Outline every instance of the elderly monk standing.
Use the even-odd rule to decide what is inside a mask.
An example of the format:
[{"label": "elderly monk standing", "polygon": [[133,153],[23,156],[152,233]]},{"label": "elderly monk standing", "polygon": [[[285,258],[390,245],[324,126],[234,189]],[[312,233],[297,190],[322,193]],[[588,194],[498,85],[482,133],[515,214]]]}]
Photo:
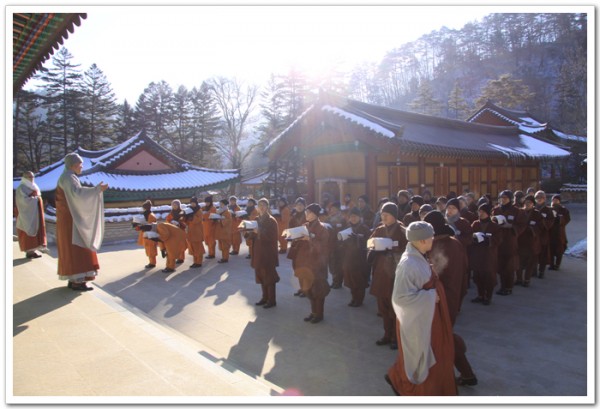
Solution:
[{"label": "elderly monk standing", "polygon": [[396,394],[406,396],[425,395],[432,396],[457,395],[457,389],[454,376],[454,339],[444,289],[436,274],[431,269],[425,254],[432,249],[434,229],[428,222],[417,221],[410,224],[406,229],[406,237],[409,242],[396,269],[392,299],[393,307],[398,318],[397,334],[399,342],[399,348],[396,362],[390,368],[384,377]]},{"label": "elderly monk standing", "polygon": [[257,221],[258,227],[251,232],[247,233],[247,239],[253,242],[251,249],[252,253],[251,258],[251,265],[255,271],[255,277],[256,283],[261,285],[262,293],[262,297],[255,305],[268,309],[276,306],[276,284],[280,279],[276,269],[278,265],[278,229],[277,222],[274,217],[269,214],[269,201],[265,198],[261,198],[258,202],[257,208],[259,215]]},{"label": "elderly monk standing", "polygon": [[24,172],[20,183],[16,190],[16,205],[18,210],[17,223],[16,224],[20,250],[26,252],[26,258],[38,258],[42,256],[36,252],[37,248],[44,252],[47,252],[47,245],[43,205],[40,189],[34,182],[34,173],[29,172]]},{"label": "elderly monk standing", "polygon": [[65,168],[58,181],[55,195],[56,207],[56,235],[58,255],[58,274],[60,280],[68,280],[68,287],[77,291],[85,291],[92,290],[92,287],[87,287],[86,282],[95,279],[99,265],[96,253],[99,249],[103,240],[104,228],[104,215],[103,192],[108,188],[108,184],[101,182],[94,187],[84,187],[77,176],[81,174],[83,166],[83,159],[77,153],[69,153],[64,158]]}]

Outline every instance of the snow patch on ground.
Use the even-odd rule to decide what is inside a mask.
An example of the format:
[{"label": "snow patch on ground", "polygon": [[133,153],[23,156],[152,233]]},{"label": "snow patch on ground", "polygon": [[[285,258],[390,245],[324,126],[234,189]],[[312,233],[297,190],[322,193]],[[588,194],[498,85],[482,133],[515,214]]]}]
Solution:
[{"label": "snow patch on ground", "polygon": [[572,257],[583,258],[587,259],[587,238],[584,238],[571,247],[570,247],[566,250],[565,254]]}]

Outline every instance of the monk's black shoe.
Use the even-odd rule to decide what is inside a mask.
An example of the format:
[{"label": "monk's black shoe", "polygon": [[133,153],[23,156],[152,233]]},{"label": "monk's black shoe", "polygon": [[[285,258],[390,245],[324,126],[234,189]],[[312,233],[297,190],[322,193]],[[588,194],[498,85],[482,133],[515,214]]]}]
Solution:
[{"label": "monk's black shoe", "polygon": [[251,255],[249,254],[244,258],[249,259],[251,259]]},{"label": "monk's black shoe", "polygon": [[463,386],[474,386],[478,384],[478,381],[476,377],[475,376],[471,378],[465,378],[461,376],[459,376],[456,380],[458,385]]},{"label": "monk's black shoe", "polygon": [[176,259],[176,264],[181,264],[185,261],[181,259]]},{"label": "monk's black shoe", "polygon": [[228,254],[232,255],[237,255],[240,253],[233,251]]},{"label": "monk's black shoe", "polygon": [[311,313],[310,315],[304,318],[305,323],[306,322],[310,322],[315,316]]},{"label": "monk's black shoe", "polygon": [[89,291],[93,290],[93,287],[89,287],[84,283],[79,283],[81,284],[76,283],[72,283],[70,288],[75,291]]},{"label": "monk's black shoe", "polygon": [[213,259],[216,257],[213,255],[208,255],[204,258],[209,259]]},{"label": "monk's black shoe", "polygon": [[36,253],[37,252],[31,252],[26,254],[26,257],[30,259],[38,258],[42,257],[41,255]]},{"label": "monk's black shoe", "polygon": [[216,262],[220,263],[228,263],[228,261],[229,260],[221,259]]},{"label": "monk's black shoe", "polygon": [[265,305],[267,302],[266,300],[262,299],[254,304],[257,306]]},{"label": "monk's black shoe", "polygon": [[145,268],[154,268],[155,266],[155,264],[148,264],[143,267]]},{"label": "monk's black shoe", "polygon": [[192,268],[198,268],[202,266],[202,264],[194,263],[189,267]]},{"label": "monk's black shoe", "polygon": [[397,391],[393,385],[391,381],[391,380],[387,374],[385,374],[384,377],[385,381],[389,384],[396,396],[402,396]]},{"label": "monk's black shoe", "polygon": [[167,253],[166,250],[161,249],[161,255],[163,259],[166,258]]},{"label": "monk's black shoe", "polygon": [[323,317],[314,316],[310,321],[310,323],[315,324],[320,322],[323,321]]},{"label": "monk's black shoe", "polygon": [[299,289],[297,292],[292,295],[296,296],[300,296],[302,293],[301,289],[300,291]]},{"label": "monk's black shoe", "polygon": [[483,298],[478,296],[478,297],[475,298],[470,301],[473,303],[482,303],[484,301]]},{"label": "monk's black shoe", "polygon": [[164,273],[171,273],[175,271],[174,269],[170,268],[166,268],[161,271]]},{"label": "monk's black shoe", "polygon": [[263,308],[267,309],[272,308],[276,306],[276,303],[268,302],[267,303],[263,305]]},{"label": "monk's black shoe", "polygon": [[391,343],[390,339],[382,338],[376,341],[376,345],[380,346],[385,345],[387,345]]}]

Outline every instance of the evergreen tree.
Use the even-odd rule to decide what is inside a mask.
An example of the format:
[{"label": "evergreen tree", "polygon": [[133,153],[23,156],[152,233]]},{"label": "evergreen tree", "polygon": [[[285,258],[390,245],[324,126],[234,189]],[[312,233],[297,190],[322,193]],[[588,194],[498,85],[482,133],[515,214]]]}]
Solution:
[{"label": "evergreen tree", "polygon": [[463,118],[468,111],[469,107],[462,95],[463,90],[460,86],[458,81],[455,81],[454,86],[450,94],[448,101],[448,111],[454,113],[452,117],[456,119]]},{"label": "evergreen tree", "polygon": [[207,82],[203,82],[199,88],[194,87],[190,92],[190,98],[192,106],[192,124],[190,138],[190,159],[192,163],[205,167],[218,167],[219,162],[216,156],[217,151],[216,142],[220,129],[220,122],[219,109]]},{"label": "evergreen tree", "polygon": [[173,96],[173,112],[174,130],[172,140],[172,146],[177,155],[187,160],[191,159],[189,148],[188,137],[192,131],[191,127],[193,122],[192,113],[193,107],[187,90],[182,84]]},{"label": "evergreen tree", "polygon": [[417,92],[417,96],[410,104],[409,102],[409,107],[417,112],[419,112],[430,115],[438,115],[441,110],[441,105],[439,101],[434,98],[432,89],[431,82],[426,80],[421,82]]},{"label": "evergreen tree", "polygon": [[173,148],[170,138],[172,133],[174,121],[173,96],[172,88],[164,80],[158,83],[151,82],[140,96],[136,105],[136,119],[146,131],[146,135],[169,150]]},{"label": "evergreen tree", "polygon": [[110,84],[102,71],[98,68],[96,64],[92,64],[90,68],[84,73],[81,89],[83,105],[83,117],[85,133],[89,138],[86,142],[86,147],[91,150],[96,150],[108,146],[112,146],[116,142],[114,125],[117,111],[117,105],[115,101],[115,95]]},{"label": "evergreen tree", "polygon": [[[53,122],[62,136],[62,153],[64,157],[70,150],[77,147],[77,143],[73,144],[73,139],[78,138],[74,133],[74,123],[73,113],[78,111],[78,95],[76,91],[78,83],[81,79],[81,75],[78,64],[73,64],[71,61],[73,57],[66,48],[61,48],[52,58],[52,65],[50,68],[41,70],[40,79],[46,83],[43,87],[46,98],[46,107],[56,115]],[[56,106],[56,109],[52,109],[51,106]]]},{"label": "evergreen tree", "polygon": [[284,99],[284,92],[283,94],[284,85],[280,77],[277,76],[272,73],[265,88],[261,93],[261,101],[260,105],[263,121],[257,128],[260,134],[260,139],[262,146],[265,146],[284,130],[286,126]]},{"label": "evergreen tree", "polygon": [[489,81],[483,89],[481,95],[476,101],[476,105],[483,105],[488,100],[492,101],[497,104],[505,108],[512,109],[516,108],[521,109],[526,109],[530,100],[535,96],[529,91],[529,87],[523,84],[522,80],[513,79],[512,74],[502,74],[498,79]]},{"label": "evergreen tree", "polygon": [[17,175],[27,170],[36,172],[41,168],[49,164],[47,152],[47,135],[46,123],[43,118],[41,110],[43,99],[35,93],[21,90],[17,93],[14,114],[14,147],[13,174]]},{"label": "evergreen tree", "polygon": [[115,134],[117,143],[123,142],[138,133],[141,129],[135,118],[135,112],[134,110],[125,99],[123,103],[117,107],[117,114],[115,126]]}]

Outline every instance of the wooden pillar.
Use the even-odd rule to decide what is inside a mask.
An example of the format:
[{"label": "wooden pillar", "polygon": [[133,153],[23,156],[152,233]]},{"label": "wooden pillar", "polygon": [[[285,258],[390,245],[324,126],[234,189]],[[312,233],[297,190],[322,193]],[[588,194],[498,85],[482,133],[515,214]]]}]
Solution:
[{"label": "wooden pillar", "polygon": [[306,198],[307,204],[314,202],[315,198],[315,183],[314,160],[313,158],[306,158],[307,178],[307,188],[308,198]]},{"label": "wooden pillar", "polygon": [[[418,160],[418,174],[419,184],[418,195],[422,195],[424,189],[425,181],[425,158],[423,157],[419,157]],[[417,194],[417,191],[413,193]]]},{"label": "wooden pillar", "polygon": [[371,203],[377,203],[377,164],[376,156],[373,152],[368,152],[366,156],[365,171],[365,179],[366,181],[365,192],[369,198]]},{"label": "wooden pillar", "polygon": [[[463,163],[462,159],[458,158],[456,161],[457,167],[456,166],[457,172],[457,179],[456,177],[457,183],[457,190],[459,194],[462,192],[462,187],[463,183],[462,178],[462,173]],[[472,190],[472,186],[473,181],[469,180],[469,186]]]},{"label": "wooden pillar", "polygon": [[492,194],[491,189],[491,182],[492,174],[491,161],[489,160],[486,161],[487,165],[487,189],[486,193]]}]

